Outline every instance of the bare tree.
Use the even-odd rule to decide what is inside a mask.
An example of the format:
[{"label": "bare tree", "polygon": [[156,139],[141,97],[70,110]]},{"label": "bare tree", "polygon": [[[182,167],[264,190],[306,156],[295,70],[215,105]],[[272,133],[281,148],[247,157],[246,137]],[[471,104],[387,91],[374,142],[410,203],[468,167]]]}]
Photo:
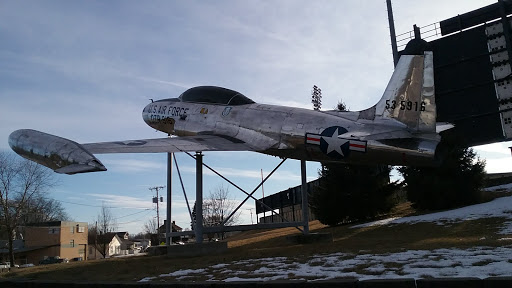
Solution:
[{"label": "bare tree", "polygon": [[105,206],[103,203],[100,212],[97,216],[97,218],[98,228],[99,232],[104,234],[110,232],[114,232],[117,228],[118,230],[117,222],[112,212],[110,207]]},{"label": "bare tree", "polygon": [[52,171],[34,162],[23,159],[10,153],[0,152],[0,224],[5,227],[9,243],[9,257],[11,266],[15,265],[14,260],[13,242],[18,228],[22,222],[23,213],[27,210],[27,205],[55,184]]},{"label": "bare tree", "polygon": [[44,196],[39,195],[27,201],[25,212],[24,210],[21,220],[22,224],[35,223],[47,222],[52,221],[70,221],[71,217],[67,214],[64,208],[61,203],[54,199],[44,197]]},{"label": "bare tree", "polygon": [[158,227],[155,219],[154,218],[150,218],[152,219],[146,221],[144,224],[143,229],[144,233],[149,234],[157,234]]},{"label": "bare tree", "polygon": [[[231,215],[236,208],[237,204],[234,199],[229,199],[229,188],[222,185],[220,185],[212,191],[210,191],[209,196],[204,200],[203,207],[203,216],[204,226],[216,226],[220,225],[225,221],[224,226],[229,226],[234,225],[238,222],[241,212],[239,211]],[[224,233],[222,233],[220,237],[224,238]]]},{"label": "bare tree", "polygon": [[89,237],[93,242],[96,249],[105,258],[107,255],[110,243],[115,234],[115,230],[118,228],[117,223],[111,211],[111,209],[103,204],[99,213],[97,216],[97,220],[93,228],[89,230]]}]

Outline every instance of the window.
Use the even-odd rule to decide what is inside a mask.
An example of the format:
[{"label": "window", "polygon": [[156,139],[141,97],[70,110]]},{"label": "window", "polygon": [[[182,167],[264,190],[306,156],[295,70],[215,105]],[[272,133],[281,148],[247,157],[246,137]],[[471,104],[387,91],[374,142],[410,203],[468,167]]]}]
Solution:
[{"label": "window", "polygon": [[74,243],[75,245],[74,240],[70,240],[70,247],[75,247],[75,246]]},{"label": "window", "polygon": [[77,229],[78,233],[84,233],[85,231],[85,227],[83,226],[78,226]]},{"label": "window", "polygon": [[72,225],[70,228],[70,233],[73,234],[74,234],[74,228]]}]

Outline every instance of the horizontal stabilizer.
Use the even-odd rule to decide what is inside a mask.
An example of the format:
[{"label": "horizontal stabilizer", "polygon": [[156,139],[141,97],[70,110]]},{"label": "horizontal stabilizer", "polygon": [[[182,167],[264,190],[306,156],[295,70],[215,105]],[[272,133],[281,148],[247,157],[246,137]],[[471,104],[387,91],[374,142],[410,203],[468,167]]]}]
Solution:
[{"label": "horizontal stabilizer", "polygon": [[455,127],[456,126],[450,123],[444,122],[438,122],[440,123],[436,123],[436,133],[440,133],[447,130],[451,129]]}]

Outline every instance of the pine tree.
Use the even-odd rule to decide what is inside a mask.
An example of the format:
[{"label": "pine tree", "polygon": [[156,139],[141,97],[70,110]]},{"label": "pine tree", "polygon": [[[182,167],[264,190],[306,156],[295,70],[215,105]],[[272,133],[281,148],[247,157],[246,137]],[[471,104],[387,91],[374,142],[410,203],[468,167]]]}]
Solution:
[{"label": "pine tree", "polygon": [[[397,182],[390,183],[389,175],[391,168],[385,165],[362,166],[334,163],[329,164],[323,164],[320,173],[320,184],[317,189],[311,192],[309,204],[312,210],[321,223],[332,226],[347,222],[371,219],[378,215],[389,211],[395,204],[390,196],[401,187]],[[341,99],[335,107],[338,111],[348,111],[346,104]]]},{"label": "pine tree", "polygon": [[438,167],[401,167],[399,170],[403,177],[406,184],[407,197],[413,204],[415,208],[422,209],[435,210],[453,208],[481,202],[481,194],[480,189],[484,186],[485,172],[485,161],[478,159],[473,149],[460,146],[455,136],[444,135],[442,140],[436,152],[442,161]]},{"label": "pine tree", "polygon": [[399,184],[395,182],[390,183],[389,179],[390,167],[380,165],[366,166],[359,166],[343,164],[325,164],[320,172],[320,185],[310,196],[310,207],[321,223],[332,226],[344,223],[372,219],[382,213],[388,212],[395,204],[390,196],[399,188]]}]

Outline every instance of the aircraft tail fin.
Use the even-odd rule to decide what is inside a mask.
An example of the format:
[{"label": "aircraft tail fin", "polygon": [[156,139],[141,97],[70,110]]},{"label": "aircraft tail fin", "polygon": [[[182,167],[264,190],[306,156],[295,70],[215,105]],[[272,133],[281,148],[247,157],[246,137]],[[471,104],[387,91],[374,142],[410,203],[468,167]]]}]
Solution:
[{"label": "aircraft tail fin", "polygon": [[431,51],[425,51],[423,55],[402,55],[388,84],[380,101],[374,106],[360,112],[359,119],[366,119],[370,120],[391,118],[405,124],[411,132],[436,132],[436,111],[434,81],[433,54]]}]

